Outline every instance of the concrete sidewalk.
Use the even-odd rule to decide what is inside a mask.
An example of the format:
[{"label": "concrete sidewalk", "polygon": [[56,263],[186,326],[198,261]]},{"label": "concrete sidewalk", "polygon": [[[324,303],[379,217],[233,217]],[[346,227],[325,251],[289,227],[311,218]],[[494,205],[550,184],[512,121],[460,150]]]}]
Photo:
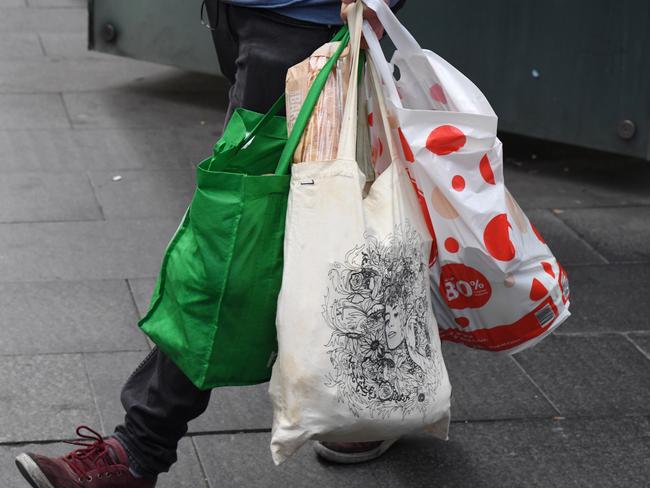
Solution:
[{"label": "concrete sidewalk", "polygon": [[[69,449],[57,441],[73,438],[77,424],[95,426],[108,434],[121,419],[120,386],[150,348],[135,324],[147,305],[164,248],[193,193],[193,165],[207,155],[219,134],[226,103],[225,85],[215,78],[180,72],[175,69],[86,52],[86,15],[83,0],[0,0],[0,419],[0,478],[6,488],[27,487],[13,465],[13,456],[26,449],[62,453]],[[287,487],[335,486],[504,488],[509,487],[647,487],[650,477],[650,165],[601,155],[539,155],[538,159],[511,159],[505,166],[508,186],[568,271],[572,290],[572,318],[540,346],[511,358],[445,345],[445,354],[454,389],[453,422],[449,443],[415,435],[397,444],[382,460],[354,468],[322,464],[307,447],[280,468],[273,467],[268,446],[271,413],[264,386],[215,391],[209,411],[191,425],[190,434],[181,444],[178,465],[160,480],[164,488]]]}]

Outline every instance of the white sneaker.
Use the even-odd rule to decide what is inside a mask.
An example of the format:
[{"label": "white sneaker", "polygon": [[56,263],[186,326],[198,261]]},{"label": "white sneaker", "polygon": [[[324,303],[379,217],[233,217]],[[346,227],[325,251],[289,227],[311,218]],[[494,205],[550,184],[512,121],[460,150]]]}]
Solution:
[{"label": "white sneaker", "polygon": [[376,459],[386,452],[398,439],[398,438],[388,440],[369,442],[349,442],[344,443],[326,442],[315,442],[313,446],[316,453],[322,458],[333,463],[344,464],[354,464],[361,463]]}]

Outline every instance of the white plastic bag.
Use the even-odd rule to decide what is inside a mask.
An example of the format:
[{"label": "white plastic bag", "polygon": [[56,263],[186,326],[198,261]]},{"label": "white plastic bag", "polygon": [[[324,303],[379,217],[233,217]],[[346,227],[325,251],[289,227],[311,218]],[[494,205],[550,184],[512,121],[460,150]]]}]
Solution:
[{"label": "white plastic bag", "polygon": [[[422,49],[382,0],[363,0],[377,14],[397,49],[389,66],[372,30],[364,24],[364,34],[368,42],[371,56],[382,78],[384,93],[404,157],[411,163],[409,169],[437,243],[430,255],[432,292],[441,338],[481,349],[516,352],[534,344],[569,317],[569,288],[566,274],[536,230],[506,189],[503,177],[501,142],[496,138],[497,117],[484,96],[474,84],[447,62],[430,51]],[[399,81],[392,76],[395,65],[399,71]]]},{"label": "white plastic bag", "polygon": [[401,161],[396,157],[363,197],[365,179],[355,159],[357,123],[357,80],[362,9],[358,5],[350,13],[353,25],[351,41],[353,60],[337,160],[293,165],[286,224],[283,281],[278,303],[277,326],[279,349],[269,388],[274,414],[271,449],[274,460],[278,465],[309,439],[333,441],[365,441],[389,439],[414,431],[427,430],[441,438],[446,438],[449,424],[450,383],[441,353],[439,337],[430,299],[427,260],[431,239],[416,196]]}]

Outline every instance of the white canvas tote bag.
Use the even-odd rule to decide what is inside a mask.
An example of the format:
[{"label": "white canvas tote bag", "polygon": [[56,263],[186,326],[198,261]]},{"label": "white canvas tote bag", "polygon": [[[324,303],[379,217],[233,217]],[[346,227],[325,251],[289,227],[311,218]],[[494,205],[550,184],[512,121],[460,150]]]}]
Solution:
[{"label": "white canvas tote bag", "polygon": [[337,160],[299,163],[293,166],[286,223],[283,280],[278,302],[277,325],[279,349],[269,388],[274,411],[271,451],[275,463],[280,464],[309,439],[333,441],[367,441],[389,439],[414,431],[427,430],[441,438],[447,438],[449,419],[450,387],[430,298],[427,260],[431,239],[415,193],[396,151],[392,163],[372,185],[367,196],[363,197],[365,178],[355,159],[357,120],[357,87],[362,8],[360,4],[350,13],[352,66]]},{"label": "white canvas tote bag", "polygon": [[[426,219],[432,229],[435,242],[430,255],[432,295],[441,338],[476,348],[513,353],[535,344],[569,317],[569,287],[566,273],[537,231],[508,192],[504,184],[501,143],[496,137],[497,117],[481,91],[459,71],[431,51],[423,50],[382,0],[363,0],[375,11],[397,49],[389,66],[372,30],[364,24],[364,32],[372,58],[380,75],[392,125],[400,141],[402,154],[409,163],[409,173],[417,186]],[[400,80],[395,80],[392,72],[397,67]]]}]

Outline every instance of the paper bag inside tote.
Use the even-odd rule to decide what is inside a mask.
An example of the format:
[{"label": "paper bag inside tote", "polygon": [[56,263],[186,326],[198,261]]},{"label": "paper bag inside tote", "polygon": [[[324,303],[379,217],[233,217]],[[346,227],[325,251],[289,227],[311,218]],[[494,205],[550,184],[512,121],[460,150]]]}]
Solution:
[{"label": "paper bag inside tote", "polygon": [[[343,111],[349,77],[349,49],[346,47],[328,79],[294,156],[294,163],[313,161],[321,161],[332,160],[336,158]],[[307,59],[289,69],[286,79],[286,108],[288,133],[292,130],[293,126],[310,87],[318,73],[339,46],[339,42],[331,42],[320,47]]]}]

